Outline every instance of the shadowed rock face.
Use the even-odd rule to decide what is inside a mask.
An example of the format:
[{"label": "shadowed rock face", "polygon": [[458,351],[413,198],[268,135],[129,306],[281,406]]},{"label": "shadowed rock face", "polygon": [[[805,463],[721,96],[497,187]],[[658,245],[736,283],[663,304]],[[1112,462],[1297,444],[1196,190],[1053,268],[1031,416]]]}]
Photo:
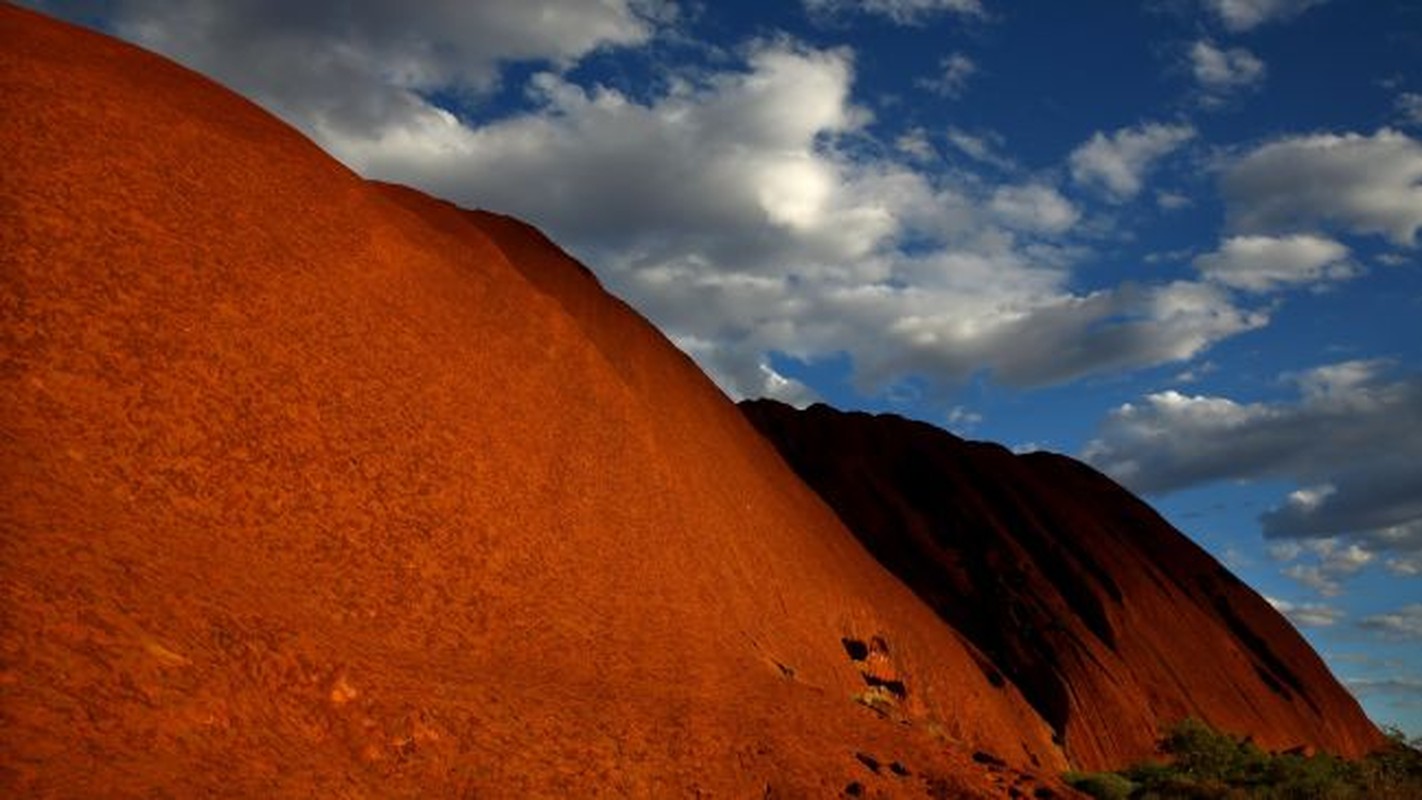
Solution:
[{"label": "shadowed rock face", "polygon": [[1048,728],[1013,686],[992,683],[981,654],[876,562],[707,379],[640,317],[603,292],[591,275],[526,225],[359,179],[271,116],[213,83],[140,50],[0,3],[0,341],[0,793],[9,796],[791,796],[830,797],[854,784],[865,794],[987,796],[1045,786],[1066,763]]},{"label": "shadowed rock face", "polygon": [[872,553],[990,658],[998,680],[1016,684],[1063,741],[1075,765],[1089,769],[1119,766],[1149,755],[1160,728],[1190,715],[1227,730],[1250,735],[1263,747],[1283,750],[1300,744],[1355,757],[1381,744],[1379,733],[1298,633],[1265,601],[1128,491],[1076,460],[1044,452],[1018,456],[998,445],[966,441],[928,425],[896,417],[839,412],[820,404],[802,412],[772,400],[742,403],[743,413],[777,446],[791,467],[829,503]]}]

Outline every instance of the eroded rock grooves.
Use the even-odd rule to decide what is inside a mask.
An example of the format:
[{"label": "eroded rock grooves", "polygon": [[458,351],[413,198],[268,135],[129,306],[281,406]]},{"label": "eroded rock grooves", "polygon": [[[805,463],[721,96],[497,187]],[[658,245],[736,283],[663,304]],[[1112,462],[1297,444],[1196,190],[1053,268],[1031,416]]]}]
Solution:
[{"label": "eroded rock grooves", "polygon": [[1265,601],[1128,491],[1085,465],[1060,455],[1037,453],[1019,456],[998,445],[964,441],[942,430],[893,416],[838,412],[822,405],[800,411],[769,400],[742,403],[743,412],[775,444],[798,474],[830,503],[871,552],[991,659],[984,670],[1000,670],[1049,722],[1076,764],[1087,769],[1118,767],[1150,755],[1160,728],[1194,715],[1278,751],[1300,745],[1356,757],[1381,744],[1378,732],[1305,641]]},{"label": "eroded rock grooves", "polygon": [[[548,241],[515,220],[455,208],[412,191],[363,181],[255,105],[170,62],[99,35],[0,4],[0,199],[0,489],[0,715],[0,793],[10,796],[434,797],[439,796],[832,797],[855,785],[865,796],[985,796],[1050,789],[1067,762],[1044,723],[1013,687],[992,684],[977,665],[985,658],[872,558],[693,364]],[[843,639],[883,643],[863,664],[846,655]]]}]

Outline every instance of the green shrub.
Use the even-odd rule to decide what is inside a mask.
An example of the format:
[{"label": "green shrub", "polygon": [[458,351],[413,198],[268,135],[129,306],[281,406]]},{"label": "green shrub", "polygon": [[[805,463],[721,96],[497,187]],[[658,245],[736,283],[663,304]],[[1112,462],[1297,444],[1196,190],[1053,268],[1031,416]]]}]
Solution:
[{"label": "green shrub", "polygon": [[1168,730],[1160,745],[1162,751],[1171,757],[1171,768],[1177,773],[1200,782],[1218,783],[1228,786],[1248,786],[1267,781],[1267,773],[1274,757],[1261,750],[1247,739],[1239,739],[1215,730],[1202,721],[1190,717]]},{"label": "green shrub", "polygon": [[1395,730],[1389,731],[1390,745],[1361,760],[1351,761],[1329,755],[1269,754],[1248,741],[1219,732],[1199,720],[1187,719],[1165,731],[1159,747],[1167,761],[1139,763],[1119,772],[1093,773],[1068,773],[1064,778],[1070,786],[1101,800],[1227,800],[1259,798],[1266,800],[1416,800],[1422,797],[1422,755],[1418,743]]},{"label": "green shrub", "polygon": [[1105,772],[1101,773],[1068,773],[1064,780],[1072,787],[1089,795],[1097,800],[1129,800],[1136,786],[1130,779],[1117,773]]}]

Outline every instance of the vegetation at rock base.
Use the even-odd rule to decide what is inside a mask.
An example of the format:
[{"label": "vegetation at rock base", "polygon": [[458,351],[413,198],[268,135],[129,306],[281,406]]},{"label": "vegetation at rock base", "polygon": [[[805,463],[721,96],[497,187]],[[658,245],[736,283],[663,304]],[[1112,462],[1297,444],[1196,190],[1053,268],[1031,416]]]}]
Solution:
[{"label": "vegetation at rock base", "polygon": [[1388,730],[1389,744],[1361,760],[1351,761],[1326,754],[1268,753],[1249,741],[1220,732],[1197,720],[1189,718],[1168,730],[1159,744],[1163,760],[1140,763],[1116,772],[1069,773],[1064,777],[1071,786],[1099,800],[1206,800],[1244,798],[1265,798],[1269,800],[1406,800],[1422,797],[1422,741],[1410,739],[1400,731]]}]

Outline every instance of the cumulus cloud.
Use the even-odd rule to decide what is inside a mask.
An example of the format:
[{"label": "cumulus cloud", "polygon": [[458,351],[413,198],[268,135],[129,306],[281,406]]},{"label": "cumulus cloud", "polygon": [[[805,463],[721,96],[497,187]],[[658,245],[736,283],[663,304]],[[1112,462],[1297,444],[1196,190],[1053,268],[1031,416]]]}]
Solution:
[{"label": "cumulus cloud", "polygon": [[916,84],[923,88],[944,97],[957,98],[963,94],[969,81],[978,71],[976,63],[962,53],[956,52],[941,59],[939,65],[939,73],[931,78],[920,79]]},{"label": "cumulus cloud", "polygon": [[[476,3],[441,1],[416,3],[261,0],[234,3],[221,0],[194,0],[178,4],[161,0],[112,0],[107,7],[117,33],[226,83],[319,139],[404,125],[412,116],[433,115],[437,111],[422,99],[422,92],[454,86],[476,95],[497,87],[501,64],[513,61],[544,61],[567,64],[599,48],[643,44],[653,35],[658,22],[674,14],[674,6],[657,0],[608,0],[592,3],[569,0],[488,0]],[[65,4],[40,1],[40,5],[62,13]]]},{"label": "cumulus cloud", "polygon": [[1266,596],[1265,600],[1298,627],[1330,627],[1345,617],[1344,612],[1336,607],[1321,603],[1295,603]]},{"label": "cumulus cloud", "polygon": [[[1262,517],[1265,533],[1281,536],[1292,535],[1325,535],[1356,530],[1373,531],[1375,540],[1381,545],[1422,540],[1422,495],[1417,494],[1422,488],[1422,479],[1397,470],[1362,469],[1336,484],[1328,484],[1326,493],[1302,499],[1297,491]],[[1409,437],[1404,434],[1401,438],[1405,442]]]},{"label": "cumulus cloud", "polygon": [[1422,640],[1422,603],[1412,603],[1392,612],[1374,615],[1358,620],[1359,627],[1376,632],[1388,638],[1411,640]]},{"label": "cumulus cloud", "polygon": [[878,15],[904,25],[920,24],[930,17],[946,14],[955,14],[968,17],[980,17],[985,14],[981,0],[803,0],[806,10],[813,15],[834,15],[852,13]]},{"label": "cumulus cloud", "polygon": [[1348,259],[1349,249],[1332,239],[1313,235],[1297,234],[1283,237],[1257,236],[1239,236],[1227,238],[1216,251],[1195,258],[1193,264],[1206,278],[1231,287],[1257,292],[1264,292],[1300,284],[1316,284],[1347,279],[1357,274],[1358,267]]},{"label": "cumulus cloud", "polygon": [[[835,137],[859,132],[869,115],[849,100],[854,60],[849,52],[772,41],[752,49],[745,68],[675,85],[665,96],[643,104],[610,89],[580,87],[549,73],[534,80],[538,109],[473,128],[447,118],[429,118],[395,138],[335,141],[334,147],[367,173],[423,186],[457,201],[489,205],[539,221],[601,268],[609,283],[680,342],[702,342],[692,351],[732,395],[762,394],[766,352],[777,351],[808,361],[848,352],[859,388],[878,392],[914,374],[949,383],[983,370],[1014,386],[1055,383],[1098,372],[1189,358],[1220,339],[1263,324],[1263,317],[1237,309],[1227,294],[1199,282],[1070,291],[1073,249],[1031,240],[1069,230],[1080,214],[1056,189],[1045,183],[940,182],[890,159],[851,159],[835,148]],[[899,247],[904,240],[919,243],[911,253]]]},{"label": "cumulus cloud", "polygon": [[1223,49],[1208,40],[1203,39],[1195,42],[1189,50],[1189,63],[1192,74],[1199,85],[1206,105],[1216,105],[1233,93],[1260,86],[1266,74],[1266,65],[1248,50],[1238,47]]},{"label": "cumulus cloud", "polygon": [[1411,246],[1422,223],[1422,143],[1398,131],[1384,129],[1371,136],[1352,133],[1342,135],[1322,134],[1287,138],[1268,143],[1248,153],[1227,169],[1221,182],[1232,228],[1243,233],[1274,233],[1303,231],[1322,225],[1364,234],[1381,234],[1400,245]]},{"label": "cumulus cloud", "polygon": [[1007,227],[1028,231],[1060,233],[1070,229],[1080,218],[1080,212],[1054,188],[1037,182],[1021,185],[1008,185],[1000,187],[994,191],[988,203],[989,211]]},{"label": "cumulus cloud", "polygon": [[1406,92],[1398,96],[1395,102],[1395,108],[1404,125],[1412,127],[1422,127],[1422,94],[1411,92]]},{"label": "cumulus cloud", "polygon": [[1169,125],[1152,123],[1135,127],[1120,129],[1109,135],[1099,131],[1070,154],[1069,163],[1072,177],[1077,183],[1102,189],[1109,198],[1118,202],[1130,199],[1142,190],[1146,174],[1157,161],[1177,149],[1196,134],[1190,125]]},{"label": "cumulus cloud", "polygon": [[[1148,395],[1141,404],[1125,404],[1110,413],[1083,454],[1089,461],[1140,492],[1165,492],[1218,481],[1272,478],[1293,480],[1299,487],[1261,517],[1265,536],[1276,539],[1342,540],[1312,545],[1319,572],[1302,565],[1292,577],[1322,586],[1368,561],[1375,550],[1390,550],[1406,560],[1422,550],[1422,426],[1422,376],[1414,374],[1390,378],[1385,361],[1349,361],[1289,376],[1299,395],[1292,402],[1242,403],[1223,397],[1191,396],[1172,391]],[[1297,549],[1283,555],[1295,557],[1310,550]]]},{"label": "cumulus cloud", "polygon": [[1290,19],[1315,6],[1321,5],[1327,0],[1204,0],[1205,6],[1213,13],[1228,30],[1235,32],[1245,31],[1266,23]]},{"label": "cumulus cloud", "polygon": [[[733,395],[769,394],[802,403],[813,398],[808,389],[773,369],[772,352],[805,362],[849,356],[857,386],[867,392],[887,391],[912,379],[945,386],[985,372],[1011,385],[1032,386],[1191,358],[1221,339],[1266,323],[1266,317],[1236,307],[1230,293],[1206,281],[1085,286],[1075,270],[1087,252],[1068,238],[1081,216],[1050,176],[1023,177],[996,150],[999,139],[948,135],[952,146],[1012,174],[1006,183],[965,170],[925,172],[916,158],[930,157],[927,134],[906,134],[901,149],[865,147],[871,114],[853,101],[854,55],[846,49],[815,48],[784,38],[747,43],[713,68],[671,65],[637,96],[576,78],[569,66],[598,49],[651,42],[676,7],[657,1],[430,3],[411,8],[395,3],[188,3],[179,12],[153,0],[119,0],[112,6],[117,29],[259,97],[356,170],[367,176],[411,184],[464,205],[496,208],[539,224],[595,268],[609,286],[650,317]],[[1148,126],[1106,140],[1122,153],[1100,171],[1116,186],[1121,172],[1142,173],[1172,129]],[[980,13],[978,3],[883,3],[863,7],[905,22],[933,12]],[[501,91],[522,101],[484,109],[477,98],[497,85],[510,61],[533,62],[518,85]],[[458,117],[435,102],[449,94],[475,93]]]},{"label": "cumulus cloud", "polygon": [[1283,560],[1296,561],[1282,570],[1282,574],[1295,580],[1325,597],[1334,597],[1342,594],[1344,581],[1356,574],[1375,560],[1375,553],[1356,543],[1345,543],[1338,536],[1325,539],[1307,540],[1299,544],[1297,548],[1286,554],[1274,553]]},{"label": "cumulus cloud", "polygon": [[869,330],[880,329],[896,344],[892,352],[870,354],[861,363],[867,387],[881,384],[905,374],[966,376],[979,369],[989,369],[998,381],[1018,387],[1064,382],[1085,375],[1189,358],[1220,339],[1263,324],[1263,319],[1233,307],[1228,297],[1208,286],[1186,282],[1153,287],[1124,286],[1085,294],[1068,294],[1051,272],[1013,268],[980,255],[951,253],[911,262],[910,270],[938,274],[941,279],[921,288],[897,289],[882,285],[844,292],[836,305],[847,317],[872,320]]},{"label": "cumulus cloud", "polygon": [[[474,128],[446,117],[422,117],[390,135],[333,140],[333,147],[363,172],[414,183],[466,204],[483,204],[531,217],[573,242],[602,246],[637,238],[637,252],[626,254],[642,263],[697,258],[754,267],[803,247],[808,257],[846,260],[863,256],[894,229],[895,194],[902,191],[903,201],[931,201],[932,189],[905,169],[856,170],[852,163],[818,147],[817,139],[857,129],[866,116],[848,101],[852,61],[849,52],[766,43],[749,52],[745,70],[713,75],[702,85],[679,84],[651,103],[640,103],[610,88],[579,86],[549,72],[535,76],[529,89],[537,108]],[[736,242],[723,234],[743,234]]]}]

